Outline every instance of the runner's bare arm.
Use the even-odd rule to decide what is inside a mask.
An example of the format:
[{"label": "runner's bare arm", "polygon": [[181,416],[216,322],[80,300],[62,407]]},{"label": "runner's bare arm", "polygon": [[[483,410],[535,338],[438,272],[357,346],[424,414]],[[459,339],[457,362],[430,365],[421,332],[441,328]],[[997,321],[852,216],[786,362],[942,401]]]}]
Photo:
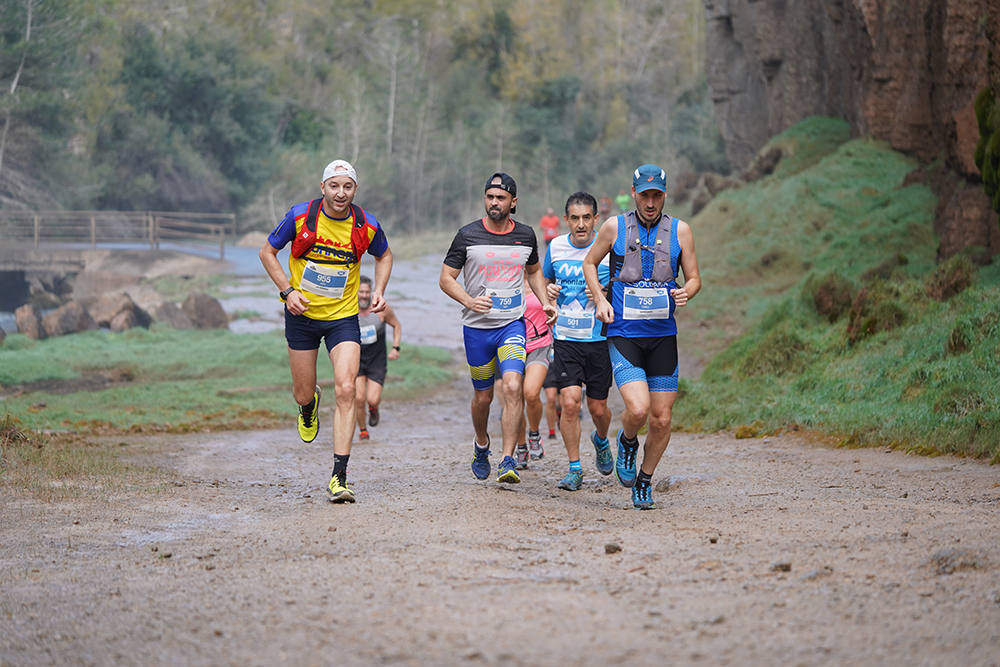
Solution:
[{"label": "runner's bare arm", "polygon": [[[280,291],[284,290],[291,286],[290,281],[284,272],[277,257],[279,250],[275,248],[266,240],[258,253],[261,262],[269,276]],[[309,300],[302,295],[300,291],[296,290],[290,293],[286,300],[286,304],[290,313],[300,315],[308,309]]]},{"label": "runner's bare arm", "polygon": [[388,354],[388,359],[393,360],[399,358],[399,352],[396,348],[400,347],[401,343],[401,334],[402,328],[400,322],[391,306],[386,305],[386,307],[382,314],[383,321],[393,328],[393,345]]},{"label": "runner's bare arm", "polygon": [[541,269],[540,263],[525,265],[525,275],[532,290],[543,306],[543,310],[546,314],[547,318],[547,323],[551,325],[556,319],[557,313],[555,308],[551,303],[546,291],[545,279]]},{"label": "runner's bare arm", "polygon": [[677,230],[679,243],[681,247],[680,265],[684,275],[684,283],[682,287],[672,290],[671,293],[678,307],[683,306],[701,290],[701,281],[695,251],[692,230],[686,222],[679,220]]},{"label": "runner's bare arm", "polygon": [[393,260],[391,250],[387,248],[383,254],[375,259],[374,280],[372,291],[371,304],[370,308],[371,312],[376,313],[380,312],[385,309],[387,305],[384,296],[384,291],[387,285],[391,272]]},{"label": "runner's bare arm", "polygon": [[597,266],[611,250],[616,236],[618,227],[617,218],[609,218],[601,227],[587,255],[582,261],[582,268],[589,294],[595,305],[595,316],[602,322],[609,323],[613,322],[613,308],[605,296],[599,280]]},{"label": "runner's bare arm", "polygon": [[478,313],[487,313],[492,307],[492,301],[489,296],[481,295],[473,297],[458,283],[457,278],[461,270],[443,264],[439,280],[439,287],[443,292],[466,308]]}]

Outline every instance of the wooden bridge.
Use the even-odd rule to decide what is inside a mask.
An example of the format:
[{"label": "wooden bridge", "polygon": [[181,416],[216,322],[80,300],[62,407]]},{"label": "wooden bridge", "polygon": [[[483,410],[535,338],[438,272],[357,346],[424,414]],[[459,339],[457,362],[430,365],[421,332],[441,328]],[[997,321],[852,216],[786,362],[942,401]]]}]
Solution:
[{"label": "wooden bridge", "polygon": [[182,245],[217,247],[220,259],[224,258],[226,240],[236,238],[235,215],[230,213],[163,212],[143,211],[22,211],[0,210],[0,271],[25,271],[43,268],[50,270],[79,270],[83,264],[82,251],[103,246],[122,244],[155,250],[165,242]]}]

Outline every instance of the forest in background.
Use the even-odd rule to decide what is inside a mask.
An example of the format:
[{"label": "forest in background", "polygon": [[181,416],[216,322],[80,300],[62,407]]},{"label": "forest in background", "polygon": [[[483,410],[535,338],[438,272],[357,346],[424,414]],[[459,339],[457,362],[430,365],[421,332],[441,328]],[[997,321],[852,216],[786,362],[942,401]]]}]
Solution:
[{"label": "forest in background", "polygon": [[269,229],[291,203],[316,195],[323,165],[336,156],[353,161],[361,179],[359,199],[394,231],[412,232],[454,225],[480,212],[480,184],[496,168],[510,172],[519,183],[520,218],[533,224],[548,206],[560,209],[568,193],[580,189],[613,196],[630,185],[629,174],[637,163],[658,161],[672,173],[728,170],[707,94],[704,73],[704,16],[701,0],[602,0],[492,3],[485,1],[348,0],[329,7],[299,0],[193,0],[167,4],[113,0],[3,0],[0,11],[0,208],[234,211],[240,215],[240,230]]}]

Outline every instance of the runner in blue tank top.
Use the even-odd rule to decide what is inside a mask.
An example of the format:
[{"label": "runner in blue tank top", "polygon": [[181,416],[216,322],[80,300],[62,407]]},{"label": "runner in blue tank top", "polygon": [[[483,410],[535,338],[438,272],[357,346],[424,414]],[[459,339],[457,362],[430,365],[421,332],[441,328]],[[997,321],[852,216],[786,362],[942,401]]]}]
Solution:
[{"label": "runner in blue tank top", "polygon": [[[678,376],[675,307],[684,307],[701,287],[692,231],[687,223],[662,213],[666,195],[665,172],[657,165],[645,164],[634,170],[632,193],[636,209],[605,220],[583,263],[583,273],[588,287],[594,296],[596,317],[607,324],[608,348],[615,380],[625,404],[617,439],[616,475],[623,486],[631,487],[633,504],[636,509],[655,509],[651,491],[651,477],[669,442],[672,407],[677,396]],[[611,283],[608,296],[602,291],[597,268],[610,252]],[[649,427],[640,468],[636,471],[637,434],[648,418]],[[678,268],[684,273],[683,286],[677,283]]]}]

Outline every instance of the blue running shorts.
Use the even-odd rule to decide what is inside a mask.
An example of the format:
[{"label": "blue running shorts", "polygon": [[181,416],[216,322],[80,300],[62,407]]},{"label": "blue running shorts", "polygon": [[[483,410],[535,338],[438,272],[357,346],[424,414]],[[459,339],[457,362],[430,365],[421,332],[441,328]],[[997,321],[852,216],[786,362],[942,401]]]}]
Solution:
[{"label": "blue running shorts", "polygon": [[357,314],[334,320],[317,320],[301,315],[293,315],[285,308],[285,334],[288,347],[294,350],[317,350],[323,338],[329,353],[340,342],[350,341],[357,342],[360,346],[360,329]]},{"label": "blue running shorts", "polygon": [[526,341],[524,320],[518,319],[502,327],[494,329],[481,329],[464,326],[463,330],[465,350],[473,385],[476,390],[490,389],[494,383],[494,376],[499,372],[500,377],[509,370],[524,375],[526,353],[525,348]]},{"label": "blue running shorts", "polygon": [[676,336],[627,338],[616,336],[608,336],[608,349],[615,381],[618,387],[633,381],[645,381],[650,392],[678,391],[678,369]]}]

